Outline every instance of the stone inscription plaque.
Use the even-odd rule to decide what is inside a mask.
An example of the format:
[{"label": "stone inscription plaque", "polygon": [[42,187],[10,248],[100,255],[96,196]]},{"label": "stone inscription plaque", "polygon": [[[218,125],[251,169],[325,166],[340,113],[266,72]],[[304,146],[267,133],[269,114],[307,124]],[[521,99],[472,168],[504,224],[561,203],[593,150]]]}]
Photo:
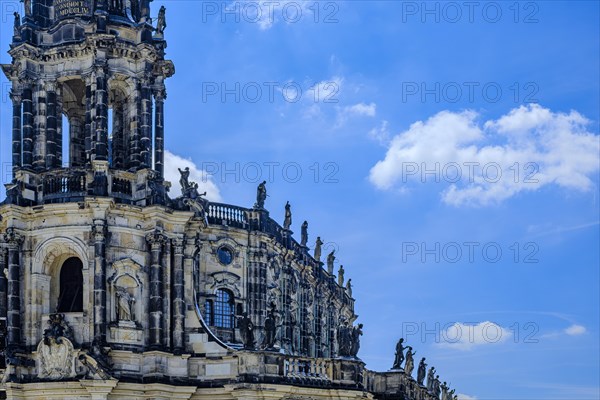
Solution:
[{"label": "stone inscription plaque", "polygon": [[91,16],[91,9],[90,4],[92,0],[54,0],[54,8],[55,18],[59,19],[64,18],[69,16],[80,15]]}]

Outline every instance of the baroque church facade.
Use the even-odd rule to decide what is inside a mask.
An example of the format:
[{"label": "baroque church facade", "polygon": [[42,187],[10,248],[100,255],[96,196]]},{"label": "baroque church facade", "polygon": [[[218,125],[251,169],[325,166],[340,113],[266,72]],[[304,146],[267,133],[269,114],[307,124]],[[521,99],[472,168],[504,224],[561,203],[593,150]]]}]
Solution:
[{"label": "baroque church facade", "polygon": [[182,196],[171,198],[163,164],[165,81],[175,73],[174,64],[165,58],[165,8],[160,9],[155,27],[150,23],[150,0],[24,0],[25,16],[15,15],[13,39],[9,51],[13,62],[1,66],[12,87],[12,182],[6,185],[7,197],[0,205],[0,319],[2,355],[0,359],[0,397],[12,399],[400,399],[428,400],[438,397],[430,391],[400,367],[381,374],[368,370],[358,356],[362,326],[356,323],[351,285],[333,271],[334,253],[322,256],[319,238],[310,254],[307,245],[307,225],[303,224],[300,243],[292,237],[290,204],[283,226],[273,220],[265,207],[266,189],[263,183],[258,187],[256,205],[245,207],[208,202],[198,191],[198,184],[189,181],[189,171],[180,169]]}]

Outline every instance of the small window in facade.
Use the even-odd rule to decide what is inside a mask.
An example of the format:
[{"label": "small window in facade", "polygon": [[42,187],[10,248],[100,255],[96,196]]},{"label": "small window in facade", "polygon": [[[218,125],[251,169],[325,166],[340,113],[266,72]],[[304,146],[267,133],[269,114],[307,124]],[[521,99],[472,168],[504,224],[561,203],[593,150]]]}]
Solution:
[{"label": "small window in facade", "polygon": [[211,300],[206,300],[205,305],[205,321],[208,325],[212,325],[214,324],[213,319],[213,301]]},{"label": "small window in facade", "polygon": [[227,290],[221,289],[216,291],[217,297],[215,303],[214,302],[213,326],[224,328],[234,328],[234,301],[232,293]]},{"label": "small window in facade", "polygon": [[82,261],[75,257],[71,257],[65,261],[60,271],[60,276],[59,280],[60,288],[57,308],[57,312],[83,312],[83,277],[82,270],[83,266]]},{"label": "small window in facade", "polygon": [[228,265],[232,263],[233,259],[233,253],[228,247],[222,246],[217,250],[217,254],[219,262],[224,265]]}]

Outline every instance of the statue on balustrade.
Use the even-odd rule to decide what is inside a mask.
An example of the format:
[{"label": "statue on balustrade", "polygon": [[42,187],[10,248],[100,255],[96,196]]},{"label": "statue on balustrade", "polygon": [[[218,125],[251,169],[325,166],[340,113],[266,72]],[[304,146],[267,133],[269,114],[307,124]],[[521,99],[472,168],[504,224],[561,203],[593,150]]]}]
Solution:
[{"label": "statue on balustrade", "polygon": [[396,350],[394,363],[392,369],[401,369],[401,365],[404,360],[404,352],[405,348],[403,344],[405,339],[401,338],[400,338],[396,346]]},{"label": "statue on balustrade", "polygon": [[329,274],[333,275],[334,268],[335,254],[334,256],[335,250],[335,249],[328,255],[327,260],[327,267]]},{"label": "statue on balustrade", "polygon": [[435,376],[435,368],[433,367],[431,367],[428,372],[427,377],[427,384],[426,386],[428,391],[431,392],[433,391]]},{"label": "statue on balustrade", "polygon": [[441,400],[449,400],[448,395],[448,391],[449,387],[448,387],[446,382],[442,382],[444,383],[441,386]]},{"label": "statue on balustrade", "polygon": [[264,181],[258,185],[257,189],[257,193],[256,197],[257,199],[254,207],[258,209],[264,209],[265,201],[268,196],[266,188],[266,181]]},{"label": "statue on balustrade", "polygon": [[407,376],[412,376],[412,374],[414,367],[414,355],[417,353],[412,351],[412,347],[408,346],[407,348],[406,359],[404,370],[405,374],[409,375]]},{"label": "statue on balustrade", "polygon": [[308,222],[306,221],[304,221],[301,227],[301,246],[306,247],[308,239]]},{"label": "statue on balustrade", "polygon": [[315,243],[314,255],[314,259],[318,262],[320,262],[321,255],[323,242],[322,242],[320,237],[317,237],[317,239]]},{"label": "statue on balustrade", "polygon": [[343,265],[340,265],[340,267],[338,271],[338,285],[343,287],[344,285],[344,278],[345,270],[343,267]]},{"label": "statue on balustrade", "polygon": [[190,187],[189,179],[190,173],[189,167],[184,167],[186,168],[182,171],[179,167],[178,169],[179,171],[181,176],[179,182],[181,186],[182,193],[186,194],[185,193]]},{"label": "statue on balustrade", "polygon": [[417,374],[417,383],[421,386],[423,386],[425,377],[426,375],[426,369],[427,365],[425,362],[425,357],[423,357],[420,362],[418,367]]},{"label": "statue on balustrade", "polygon": [[14,17],[14,26],[13,31],[14,29],[14,36],[19,36],[20,34],[19,30],[20,26],[20,19],[21,21],[20,15],[17,11],[13,13]]},{"label": "statue on balustrade", "polygon": [[353,328],[352,333],[352,343],[350,355],[353,357],[357,357],[360,347],[360,338],[363,334],[362,327],[363,329],[363,324],[358,324],[358,326]]},{"label": "statue on balustrade", "polygon": [[352,279],[348,279],[347,283],[346,284],[346,291],[348,295],[348,296],[352,298],[352,282],[351,284]]},{"label": "statue on balustrade", "polygon": [[158,13],[156,32],[161,35],[163,34],[167,26],[166,21],[166,9],[163,4],[159,10],[159,15]]},{"label": "statue on balustrade", "polygon": [[244,345],[244,349],[253,350],[255,347],[254,330],[254,326],[250,318],[245,311],[242,316],[238,317],[238,325],[240,332],[241,338]]},{"label": "statue on balustrade", "polygon": [[439,399],[441,394],[441,389],[439,375],[436,375],[436,376],[433,382],[433,392],[434,396]]},{"label": "statue on balustrade", "polygon": [[274,348],[276,337],[277,322],[276,313],[276,305],[273,303],[271,303],[271,308],[268,312],[265,321],[265,336],[264,341],[262,345],[263,349],[270,349]]},{"label": "statue on balustrade", "polygon": [[292,224],[292,219],[291,206],[289,202],[290,201],[287,201],[285,207],[285,216],[283,226],[284,229],[289,230]]}]

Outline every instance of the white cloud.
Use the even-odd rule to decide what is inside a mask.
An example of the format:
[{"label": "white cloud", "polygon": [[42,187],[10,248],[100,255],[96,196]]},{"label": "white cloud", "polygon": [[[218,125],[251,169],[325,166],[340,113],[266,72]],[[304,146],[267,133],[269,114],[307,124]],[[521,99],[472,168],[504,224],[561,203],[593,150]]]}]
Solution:
[{"label": "white cloud", "polygon": [[457,322],[445,329],[441,334],[441,341],[438,346],[464,351],[470,350],[478,346],[502,343],[512,337],[511,331],[496,324],[490,321],[486,321],[475,324],[466,324]]},{"label": "white cloud", "polygon": [[365,116],[374,117],[376,113],[376,104],[374,103],[367,104],[363,103],[359,103],[354,105],[345,107],[343,112],[347,115],[352,115]]},{"label": "white cloud", "polygon": [[477,400],[477,397],[459,393],[457,396],[459,400]]},{"label": "white cloud", "polygon": [[317,104],[326,103],[339,103],[339,94],[342,88],[344,81],[344,77],[334,76],[331,79],[318,82],[309,88],[303,97],[306,101]]},{"label": "white cloud", "polygon": [[371,129],[368,133],[369,138],[373,139],[383,145],[389,145],[390,140],[389,123],[387,120],[382,121],[381,126]]},{"label": "white cloud", "polygon": [[185,167],[189,167],[190,171],[189,180],[198,183],[200,193],[207,192],[206,198],[211,201],[217,202],[221,201],[220,191],[209,175],[204,171],[197,167],[193,161],[174,154],[167,150],[164,152],[165,164],[165,179],[171,182],[172,185],[170,193],[172,198],[177,197],[181,195],[181,188],[179,183],[180,175],[178,168],[184,169]]},{"label": "white cloud", "polygon": [[[521,192],[537,190],[544,186],[553,184],[563,188],[588,192],[594,185],[590,176],[599,169],[598,154],[600,150],[599,137],[586,129],[589,121],[575,111],[568,113],[555,113],[538,105],[529,105],[514,109],[497,120],[488,121],[482,124],[478,120],[479,115],[472,110],[458,113],[443,111],[426,120],[413,123],[407,130],[395,136],[390,143],[385,158],[377,163],[370,171],[370,180],[377,187],[385,190],[401,187],[416,182],[443,182],[448,183],[442,193],[442,201],[457,206],[468,204],[483,205],[499,203]],[[437,171],[431,175],[424,174],[425,170]]]},{"label": "white cloud", "polygon": [[[289,24],[295,23],[299,23],[305,20],[311,21],[314,20],[313,12],[314,4],[310,2],[293,0],[280,0],[276,1],[268,0],[255,0],[251,1],[243,0],[236,0],[228,4],[225,11],[236,15],[236,21],[258,25],[259,29],[264,30],[268,30],[277,22],[283,21]],[[225,16],[222,18],[235,18]]]},{"label": "white cloud", "polygon": [[588,331],[587,330],[584,326],[575,324],[574,324],[564,330],[567,335],[574,336],[576,336],[584,334]]}]

